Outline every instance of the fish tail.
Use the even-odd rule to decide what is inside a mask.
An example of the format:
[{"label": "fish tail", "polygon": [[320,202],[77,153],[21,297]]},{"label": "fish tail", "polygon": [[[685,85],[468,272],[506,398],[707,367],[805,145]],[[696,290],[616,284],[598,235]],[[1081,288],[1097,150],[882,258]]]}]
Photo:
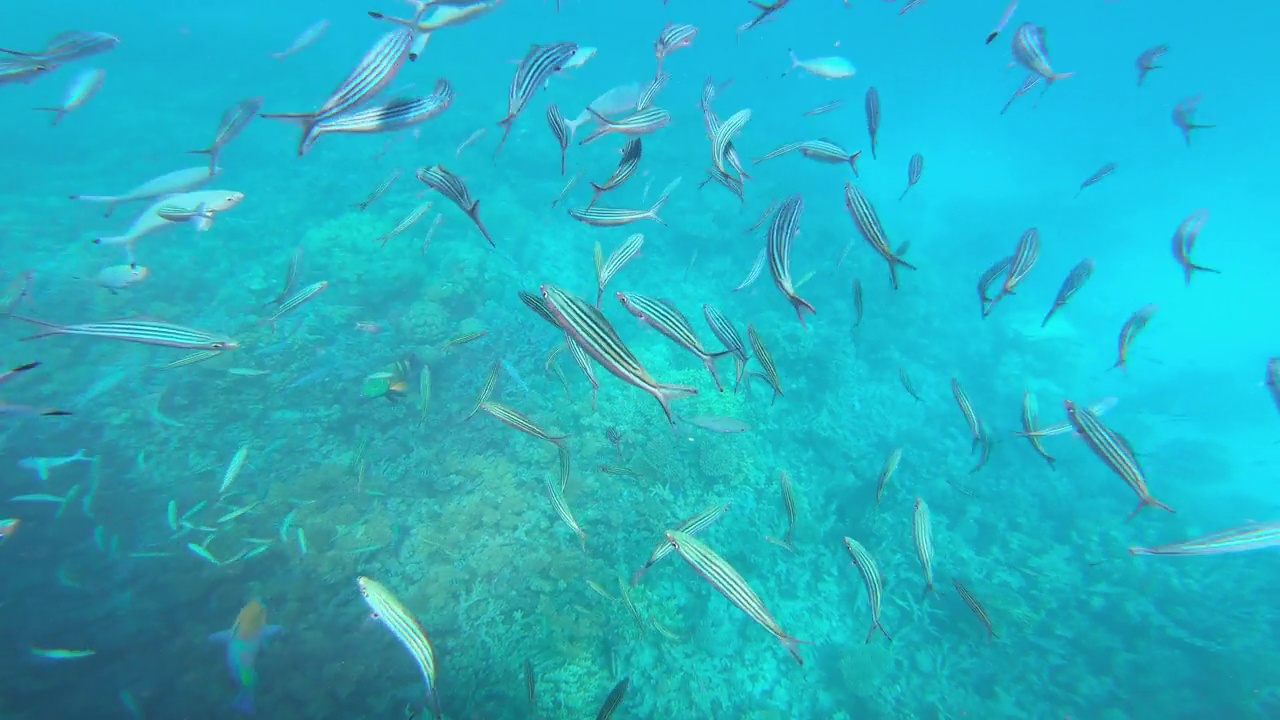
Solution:
[{"label": "fish tail", "polygon": [[676,425],[670,406],[671,401],[698,394],[698,390],[692,387],[669,384],[656,383],[653,395],[659,402],[669,422],[672,426]]},{"label": "fish tail", "polygon": [[799,665],[803,665],[804,661],[799,652],[799,645],[804,644],[811,644],[810,642],[801,640],[784,634],[779,634],[778,638],[783,645]]},{"label": "fish tail", "polygon": [[1145,495],[1140,500],[1137,506],[1126,519],[1127,522],[1133,519],[1140,511],[1149,506],[1158,508],[1166,511],[1170,513],[1176,514],[1176,510],[1170,506],[1149,495]]},{"label": "fish tail", "polygon": [[910,183],[907,186],[901,194],[899,198],[899,202],[900,201],[905,198],[905,196],[909,191],[911,187]]},{"label": "fish tail", "polygon": [[467,212],[468,215],[477,227],[491,247],[496,248],[496,244],[493,240],[486,228],[480,219],[478,211],[479,201],[475,201]]},{"label": "fish tail", "polygon": [[807,301],[792,292],[788,298],[792,305],[795,311],[803,329],[807,330],[807,326],[805,325],[804,314],[806,311],[811,314],[816,314],[815,308]]},{"label": "fish tail", "polygon": [[631,587],[633,588],[637,586],[640,581],[647,570],[649,566],[644,566],[634,572],[631,581]]},{"label": "fish tail", "polygon": [[248,690],[242,690],[238,692],[231,705],[232,709],[243,714],[254,714],[254,700],[252,692]]},{"label": "fish tail", "polygon": [[1065,73],[1054,73],[1045,78],[1049,84],[1061,80],[1066,79],[1075,75],[1075,72],[1069,72]]},{"label": "fish tail", "polygon": [[874,620],[866,636],[865,643],[870,643],[876,632],[877,631],[881,632],[889,642],[892,642],[892,638],[887,632],[879,620]]},{"label": "fish tail", "polygon": [[1206,272],[1214,274],[1221,274],[1221,271],[1211,268],[1189,263],[1184,268],[1184,276],[1186,285],[1190,285],[1192,276],[1196,272]]},{"label": "fish tail", "polygon": [[499,155],[505,144],[508,138],[514,123],[516,115],[509,115],[497,124],[503,128],[503,134],[495,151],[494,156],[495,160]]},{"label": "fish tail", "polygon": [[849,156],[848,162],[856,178],[860,177],[857,166],[857,161],[861,155],[861,151],[858,151]]}]

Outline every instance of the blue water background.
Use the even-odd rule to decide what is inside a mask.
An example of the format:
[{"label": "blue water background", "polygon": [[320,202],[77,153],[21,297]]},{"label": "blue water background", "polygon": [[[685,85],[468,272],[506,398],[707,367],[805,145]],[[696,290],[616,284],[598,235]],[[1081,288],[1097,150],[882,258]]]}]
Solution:
[{"label": "blue water background", "polygon": [[[421,621],[438,651],[440,695],[448,718],[528,718],[521,664],[537,667],[540,717],[590,717],[623,674],[632,684],[617,718],[1280,718],[1273,641],[1276,558],[1263,554],[1196,559],[1128,557],[1125,551],[1275,516],[1275,409],[1260,382],[1274,339],[1276,97],[1265,90],[1274,7],[1212,9],[1193,3],[1022,3],[1016,19],[1046,26],[1055,69],[1078,74],[997,114],[1024,75],[1007,67],[1012,26],[992,47],[981,43],[1005,3],[927,3],[900,18],[897,3],[797,3],[738,41],[732,28],[751,16],[745,3],[656,2],[510,2],[491,16],[440,34],[392,88],[449,78],[458,95],[454,108],[375,160],[386,138],[326,137],[299,160],[296,129],[259,119],[223,153],[220,186],[248,196],[203,235],[182,229],[138,244],[150,280],[115,296],[82,279],[121,256],[89,240],[125,228],[139,204],[105,218],[67,195],[118,192],[161,173],[198,163],[223,109],[260,94],[268,112],[306,111],[322,101],[385,27],[349,3],[11,3],[0,9],[0,47],[35,48],[70,27],[115,33],[122,46],[30,84],[0,87],[2,272],[37,271],[29,315],[67,324],[141,314],[235,335],[245,345],[232,359],[163,372],[150,368],[182,354],[66,337],[19,343],[32,329],[13,320],[0,327],[0,358],[43,366],[3,388],[5,401],[70,408],[75,415],[5,424],[0,497],[98,486],[91,507],[3,503],[24,525],[0,550],[0,717],[126,718],[125,692],[148,718],[229,718],[233,688],[208,634],[229,626],[246,600],[260,596],[286,631],[259,656],[258,710],[265,718],[396,717],[423,693],[413,661],[367,614],[354,579],[367,574],[390,586]],[[572,400],[542,364],[558,337],[515,299],[514,290],[552,282],[589,297],[593,242],[609,251],[634,230],[646,233],[645,251],[610,287],[669,298],[699,327],[702,302],[758,328],[776,358],[786,396],[717,396],[701,364],[637,323],[606,294],[606,313],[659,380],[697,385],[701,396],[674,404],[679,413],[738,416],[754,428],[742,437],[668,430],[655,401],[598,370],[601,406],[592,413],[586,383],[563,355]],[[608,204],[643,208],[672,177],[685,179],[655,224],[600,231],[548,208],[563,183],[542,111],[553,100],[570,116],[608,87],[652,76],[654,38],[671,20],[701,27],[695,44],[668,57],[670,127],[645,140],[644,176],[606,197]],[[720,188],[697,189],[710,157],[697,102],[704,76],[733,81],[715,103],[721,118],[749,106],[754,116],[736,144],[750,158],[790,141],[826,136],[863,152],[858,183],[915,265],[893,293],[884,266],[856,236],[841,197],[849,171],[788,157],[753,168],[745,208]],[[640,611],[680,636],[671,641],[588,589],[590,579],[614,595],[670,526],[718,500],[734,506],[703,538],[747,578],[786,631],[808,641],[803,668],[676,557],[651,570],[633,596]],[[1043,423],[1060,421],[1062,400],[1120,399],[1105,420],[1134,444],[1158,497],[1180,512],[1147,509],[1126,525],[1134,495],[1073,437],[1052,438],[1055,472],[1013,433],[1024,389],[1038,394]],[[246,562],[211,567],[166,528],[165,505],[214,501],[225,464],[243,442],[252,450],[232,505],[263,504],[216,535],[210,546],[229,557],[246,537],[272,538],[290,510],[310,540],[304,556],[293,538]],[[390,170],[439,163],[463,174],[502,253],[489,252],[464,216],[437,196],[445,221],[425,254],[418,248],[425,226],[379,250],[374,241],[421,201],[411,173],[365,214],[350,211]],[[732,295],[762,242],[742,233],[770,202],[799,192],[807,203],[793,263],[817,312],[805,333],[766,275],[748,292]],[[575,462],[566,497],[589,538],[586,556],[547,502],[542,482],[557,475],[554,450],[482,415],[463,424],[493,360],[506,359],[530,388],[501,376],[499,398],[568,440]],[[562,40],[598,46],[598,57],[533,100],[496,164],[491,159],[514,65],[531,44]],[[976,277],[1035,225],[1044,249],[1027,282],[983,321],[974,296]],[[395,405],[361,397],[361,379],[411,352],[430,359],[434,389],[426,421],[413,398]],[[306,245],[305,282],[328,278],[332,287],[272,333],[258,322],[296,245]],[[847,534],[870,548],[885,575],[884,621],[895,641],[862,642],[871,619],[863,587],[841,544]],[[1195,259],[1224,273],[1184,283],[1169,248],[1177,222],[1199,207],[1211,210]],[[55,103],[81,66],[108,70],[102,93],[56,128],[31,108]],[[909,525],[915,496],[932,507],[939,595],[924,598]],[[956,377],[998,439],[988,466],[974,474],[967,430],[947,386]],[[783,76],[789,47],[805,58],[838,51],[860,68],[852,81]],[[1086,256],[1098,261],[1094,279],[1044,332],[1038,325],[1067,269]],[[1148,302],[1161,308],[1135,345],[1128,373],[1111,371],[1120,324]],[[799,515],[794,554],[765,541],[786,527],[776,484],[780,470],[793,478]],[[82,447],[99,462],[56,468],[47,487],[17,465],[24,456],[67,456]],[[1202,121],[1188,149],[1168,118],[1174,102],[1203,92]],[[280,64],[266,57],[322,16],[334,23],[317,45]],[[618,139],[569,151],[597,182],[614,168]],[[884,110],[878,161],[868,157],[862,96],[877,86]],[[992,640],[951,588],[957,577],[984,603],[1001,638]],[[1137,53],[1163,42],[1172,50],[1142,88],[1135,87]],[[885,455],[901,446],[905,459],[877,509],[873,489]],[[39,662],[30,647],[96,650],[81,661]],[[866,320],[854,329],[849,285],[856,275],[866,288]],[[923,181],[899,202],[909,156],[925,156]],[[1119,171],[1073,200],[1078,183],[1107,161]],[[444,354],[444,340],[477,328],[488,336]],[[362,481],[348,467],[365,438],[368,471]],[[455,160],[456,145],[481,126],[490,132]],[[845,107],[814,119],[800,113],[837,98]],[[902,391],[898,369],[907,369],[925,402]],[[630,466],[641,479],[599,473],[600,464]],[[621,458],[604,436],[610,426],[624,434]],[[380,322],[377,336],[355,330],[357,321]]]}]

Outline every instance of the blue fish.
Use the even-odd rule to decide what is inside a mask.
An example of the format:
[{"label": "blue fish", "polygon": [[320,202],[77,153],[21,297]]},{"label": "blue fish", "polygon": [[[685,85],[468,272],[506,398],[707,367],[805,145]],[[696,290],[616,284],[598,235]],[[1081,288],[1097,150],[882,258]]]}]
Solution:
[{"label": "blue fish", "polygon": [[233,680],[237,683],[238,691],[231,708],[245,714],[252,714],[254,710],[254,694],[257,682],[256,658],[265,638],[271,637],[283,629],[279,626],[266,624],[266,607],[256,598],[242,608],[232,628],[209,636],[210,641],[227,643],[227,664]]}]

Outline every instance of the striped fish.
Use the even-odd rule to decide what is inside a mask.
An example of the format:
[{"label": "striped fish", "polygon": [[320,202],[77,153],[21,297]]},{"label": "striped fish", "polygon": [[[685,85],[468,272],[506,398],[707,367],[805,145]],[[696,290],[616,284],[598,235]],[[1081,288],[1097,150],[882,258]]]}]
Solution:
[{"label": "striped fish", "polygon": [[530,708],[536,709],[537,704],[536,681],[536,674],[532,662],[526,659],[524,663],[524,673],[525,677],[527,698]]},{"label": "striped fish", "polygon": [[617,292],[616,297],[629,312],[681,347],[694,354],[704,365],[713,378],[718,390],[723,393],[723,388],[716,369],[715,361],[728,355],[732,354],[732,350],[709,352],[705,349],[687,318],[676,308],[670,302],[632,293]]},{"label": "striped fish", "polygon": [[644,234],[636,233],[630,236],[604,260],[597,263],[597,279],[598,293],[595,308],[600,308],[605,288],[609,281],[636,256],[640,253],[644,243]]},{"label": "striped fish", "polygon": [[363,212],[372,204],[385,195],[385,194],[397,181],[403,173],[403,168],[395,168],[374,190],[365,200],[354,205],[359,211]]},{"label": "striped fish", "polygon": [[547,307],[545,302],[540,295],[535,294],[524,291],[518,291],[518,296],[525,305],[537,315],[555,327],[560,328],[558,322]]},{"label": "striped fish", "polygon": [[913,187],[918,183],[922,174],[924,161],[923,156],[917,153],[912,155],[909,161],[908,170],[908,181],[907,185],[899,199],[901,201],[909,191]]},{"label": "striped fish", "polygon": [[[729,510],[731,504],[725,503],[718,503],[707,508],[677,525],[676,530],[692,535],[696,535],[706,528],[713,524]],[[674,544],[668,539],[664,539],[654,550],[645,565],[635,572],[632,579],[632,588],[638,583],[646,571],[670,554],[675,548]]]},{"label": "striped fish", "polygon": [[670,423],[675,424],[669,404],[674,399],[697,394],[697,388],[658,383],[623,343],[612,326],[599,310],[588,303],[553,286],[541,285],[541,291],[546,304],[558,323],[584,351],[619,379],[648,393],[658,401]]},{"label": "striped fish", "polygon": [[488,404],[496,388],[498,377],[501,367],[501,361],[496,359],[491,366],[481,390],[480,394],[475,405],[471,411],[464,419],[465,421],[470,419]]},{"label": "striped fish", "polygon": [[1006,278],[1002,286],[1000,295],[993,302],[998,301],[1000,296],[1015,294],[1014,290],[1025,278],[1037,261],[1040,248],[1039,234],[1037,228],[1030,228],[1021,236],[1017,246]]},{"label": "striped fish", "polygon": [[772,221],[767,235],[768,264],[775,284],[792,305],[804,329],[804,311],[816,314],[816,311],[811,304],[797,295],[793,286],[790,270],[790,258],[792,243],[799,229],[799,222],[803,207],[803,198],[795,194],[782,203]]},{"label": "striped fish", "polygon": [[1264,382],[1272,399],[1278,410],[1280,410],[1280,358],[1273,357],[1268,359],[1266,367]]},{"label": "striped fish", "polygon": [[222,355],[222,350],[197,350],[190,353],[170,362],[154,366],[157,369],[174,369],[197,364]]},{"label": "striped fish", "polygon": [[844,100],[835,100],[813,108],[802,113],[803,116],[808,117],[825,114],[833,111],[839,108],[844,104]]},{"label": "striped fish", "polygon": [[733,354],[735,361],[735,394],[745,377],[748,358],[745,344],[731,321],[717,309],[709,305],[704,304],[703,308],[705,318],[715,337]]},{"label": "striped fish", "polygon": [[1209,210],[1197,210],[1182,221],[1179,225],[1172,239],[1172,246],[1173,256],[1183,271],[1185,284],[1190,285],[1192,277],[1195,272],[1206,272],[1216,274],[1222,274],[1218,270],[1195,264],[1191,258],[1194,247],[1202,228],[1209,216]]},{"label": "striped fish", "polygon": [[1267,523],[1252,523],[1239,527],[1213,533],[1187,541],[1154,547],[1130,547],[1129,552],[1134,555],[1195,556],[1248,552],[1273,547],[1280,545],[1280,523],[1271,522]]},{"label": "striped fish", "polygon": [[1078,407],[1069,400],[1064,403],[1069,421],[1094,453],[1134,491],[1140,502],[1125,521],[1130,520],[1147,506],[1156,507],[1175,514],[1174,509],[1150,495],[1143,470],[1125,437],[1107,428],[1090,409]]},{"label": "striped fish", "polygon": [[560,446],[569,437],[566,435],[551,435],[537,426],[524,415],[510,407],[493,401],[488,400],[480,406],[486,412],[505,424],[538,439]]},{"label": "striped fish", "polygon": [[279,304],[269,317],[261,321],[260,324],[273,324],[280,318],[315,298],[320,293],[329,287],[328,280],[322,280],[302,288],[281,302]]},{"label": "striped fish", "polygon": [[567,345],[563,344],[556,344],[549,352],[544,362],[544,370],[555,375],[561,382],[564,387],[567,400],[572,400],[572,396],[567,379],[562,371],[558,362],[559,355],[567,349]]},{"label": "striped fish", "polygon": [[501,151],[516,119],[528,104],[538,89],[545,86],[552,75],[560,71],[578,52],[579,48],[577,44],[564,42],[542,46],[534,45],[522,60],[517,69],[509,90],[507,116],[497,124],[503,128],[503,135],[495,152],[495,158]]},{"label": "striped fish", "polygon": [[583,550],[586,551],[586,533],[580,526],[572,514],[563,495],[562,487],[557,483],[549,480],[545,483],[554,510],[560,518],[578,537]]},{"label": "striped fish", "polygon": [[648,626],[643,616],[634,602],[631,597],[630,590],[622,578],[618,578],[618,585],[620,593],[620,599],[624,607],[637,623],[639,625],[642,637],[647,633]]},{"label": "striped fish", "polygon": [[39,77],[55,69],[53,65],[41,63],[6,62],[0,60],[0,86],[11,84],[29,84]]},{"label": "striped fish", "polygon": [[[1042,427],[1032,432],[1015,432],[1014,434],[1020,436],[1034,436],[1040,438],[1049,437],[1074,432],[1072,424],[1067,420],[1059,423]],[[1118,400],[1114,397],[1107,397],[1089,406],[1089,410],[1096,416],[1100,417],[1114,407]]]},{"label": "striped fish", "polygon": [[371,578],[360,576],[357,581],[362,596],[372,612],[372,618],[387,627],[393,635],[408,651],[418,665],[425,681],[427,704],[437,718],[443,718],[443,712],[441,708],[436,686],[435,652],[420,623],[387,588]]},{"label": "striped fish", "polygon": [[0,52],[19,57],[26,64],[36,63],[53,67],[107,52],[119,45],[120,38],[106,33],[94,31],[70,31],[60,33],[49,40],[44,49],[40,52],[30,53],[0,48]]},{"label": "striped fish", "polygon": [[222,116],[213,141],[208,148],[188,152],[188,154],[206,154],[210,157],[209,171],[211,176],[216,174],[217,162],[221,149],[241,134],[246,127],[257,115],[265,103],[264,97],[254,97],[242,101],[225,111]]},{"label": "striped fish", "polygon": [[38,326],[44,329],[41,333],[21,339],[27,341],[57,335],[70,335],[101,338],[150,345],[197,350],[203,349],[221,351],[238,349],[240,345],[238,341],[226,336],[155,320],[128,319],[70,325],[61,325],[14,314],[7,314],[6,317]]},{"label": "striped fish", "polygon": [[680,182],[682,178],[678,178],[669,184],[651,207],[647,210],[624,209],[608,208],[594,206],[579,210],[577,209],[569,210],[568,214],[576,220],[595,227],[615,227],[625,225],[643,220],[652,220],[664,226],[667,224],[657,214],[668,200],[671,194]]},{"label": "striped fish", "polygon": [[[731,128],[723,133],[721,130],[722,124],[706,99],[707,90],[714,88],[712,78],[707,78],[707,84],[704,88],[704,100],[702,107],[708,137],[712,139],[713,167],[710,172],[717,181],[727,185],[732,184],[737,186],[736,194],[741,195],[742,181],[751,178],[744,168],[740,157],[731,138],[739,129]],[[730,178],[727,172],[714,166],[714,157],[723,157],[721,168],[725,163],[738,174],[738,178],[729,183]],[[716,141],[719,134],[724,142],[722,151],[718,151]],[[740,121],[744,123],[750,114],[741,116]],[[735,117],[740,115],[751,111],[740,111]]]},{"label": "striped fish", "polygon": [[432,201],[426,201],[415,208],[392,229],[377,239],[380,247],[385,247],[389,241],[399,236],[413,227],[430,211],[433,205]]},{"label": "striped fish", "polygon": [[1145,327],[1160,307],[1155,304],[1149,304],[1136,311],[1124,324],[1118,337],[1118,361],[1112,366],[1126,371],[1128,356],[1132,343]]},{"label": "striped fish", "polygon": [[1043,319],[1041,327],[1045,326],[1052,316],[1076,294],[1090,278],[1096,263],[1091,259],[1085,259],[1072,268],[1060,287],[1054,301],[1053,305]]},{"label": "striped fish", "polygon": [[902,448],[895,448],[887,457],[878,478],[876,493],[876,505],[879,506],[884,491],[889,481],[898,468],[901,458],[902,452]]},{"label": "striped fish", "polygon": [[302,130],[298,152],[299,156],[304,155],[313,142],[311,136],[319,122],[350,112],[377,95],[392,82],[408,58],[415,34],[407,29],[398,29],[383,35],[365,55],[357,66],[350,74],[331,94],[318,110],[311,113],[263,114],[261,118],[281,120],[298,124]]},{"label": "striped fish", "polygon": [[650,134],[667,126],[671,120],[671,115],[667,110],[656,107],[635,111],[630,115],[618,120],[611,120],[588,106],[587,111],[593,115],[598,122],[597,130],[579,142],[579,147],[589,144],[607,135],[616,134],[634,137]]},{"label": "striped fish", "polygon": [[640,93],[637,99],[635,107],[635,111],[642,111],[652,107],[657,96],[665,87],[671,78],[671,74],[659,72],[655,77]]},{"label": "striped fish", "polygon": [[1055,459],[1044,448],[1041,442],[1041,435],[1037,434],[1038,416],[1038,406],[1036,398],[1030,391],[1024,391],[1021,420],[1024,436],[1028,438],[1036,453],[1045,459],[1051,469],[1055,469]]},{"label": "striped fish", "polygon": [[452,87],[445,79],[439,79],[431,96],[412,98],[396,98],[387,102],[319,120],[313,125],[305,142],[304,153],[321,137],[330,134],[372,134],[398,132],[431,120],[448,110],[454,99]]},{"label": "striped fish", "polygon": [[953,578],[953,585],[959,595],[976,617],[980,620],[987,630],[991,638],[998,638],[997,634],[994,630],[991,620],[987,612],[983,606],[959,580]]},{"label": "striped fish", "polygon": [[592,411],[594,412],[597,406],[599,385],[594,373],[593,367],[586,352],[582,347],[570,334],[566,333],[566,345],[573,360],[583,374],[588,380],[592,388]]},{"label": "striped fish", "polygon": [[917,268],[901,258],[903,252],[901,248],[896,254],[890,248],[882,225],[873,207],[858,189],[850,183],[846,183],[845,193],[846,205],[862,237],[889,265],[890,278],[893,289],[899,289],[897,271],[898,266],[913,270]]},{"label": "striped fish", "polygon": [[851,154],[833,141],[825,138],[803,141],[786,144],[760,158],[753,161],[753,165],[793,152],[797,152],[809,159],[830,164],[848,164],[857,178],[858,172],[856,163],[861,154],[860,150]]},{"label": "striped fish", "polygon": [[570,192],[585,173],[584,169],[578,169],[574,175],[566,183],[563,187],[558,197],[551,203],[551,207],[553,208],[567,197]]},{"label": "striped fish", "polygon": [[738,292],[752,285],[758,278],[763,270],[768,253],[766,247],[759,251],[755,260],[747,275],[741,283],[730,292]]},{"label": "striped fish", "polygon": [[463,333],[451,338],[440,346],[441,351],[449,350],[455,347],[473,342],[487,336],[488,330],[477,330]]},{"label": "striped fish", "polygon": [[869,87],[865,96],[864,106],[870,142],[871,151],[873,159],[876,159],[877,135],[880,124],[880,104],[878,90],[874,87]]},{"label": "striped fish", "polygon": [[561,492],[566,489],[571,476],[571,457],[567,446],[562,444],[558,446],[559,469],[560,473],[559,479]]},{"label": "striped fish", "polygon": [[661,75],[663,62],[666,56],[681,48],[689,47],[699,32],[697,27],[687,24],[673,24],[666,25],[655,42],[655,53],[658,63],[657,73]]},{"label": "striped fish", "polygon": [[706,178],[699,184],[698,189],[700,190],[713,181],[728,190],[739,199],[741,203],[745,205],[745,187],[742,181],[738,178],[710,169]]},{"label": "striped fish", "polygon": [[747,378],[758,376],[765,380],[775,392],[770,404],[776,401],[776,397],[784,394],[780,386],[780,382],[776,367],[771,355],[753,326],[748,324],[748,339],[754,355],[764,370],[764,373],[753,373]]},{"label": "striped fish", "polygon": [[999,275],[1006,274],[1013,263],[1014,257],[1008,256],[996,262],[983,272],[978,281],[978,289],[983,319],[989,315],[996,299],[989,296],[988,291]]},{"label": "striped fish", "polygon": [[962,412],[972,434],[971,451],[976,450],[984,437],[980,421],[975,412],[967,395],[957,379],[951,378],[951,389],[954,397]]},{"label": "striped fish", "polygon": [[1075,197],[1079,197],[1083,190],[1099,182],[1114,173],[1118,167],[1116,163],[1112,162],[1105,164],[1082,182],[1077,191]]},{"label": "striped fish", "polygon": [[1075,73],[1057,73],[1052,70],[1044,30],[1033,23],[1025,23],[1018,27],[1012,41],[1012,50],[1014,61],[1032,73],[1044,79],[1050,85],[1054,82],[1069,77]]},{"label": "striped fish", "polygon": [[727,599],[778,639],[798,663],[803,665],[803,659],[799,653],[798,645],[807,643],[785,633],[764,605],[762,601],[738,572],[708,546],[689,534],[678,530],[669,530],[666,534],[678,554],[696,571]]},{"label": "striped fish", "polygon": [[933,560],[934,552],[930,516],[928,506],[922,498],[917,497],[915,501],[912,523],[912,531],[915,550],[925,576],[926,584],[924,592],[925,595],[935,590],[933,578]]},{"label": "striped fish", "polygon": [[565,119],[556,104],[550,104],[546,112],[546,120],[557,142],[560,152],[560,160],[561,176],[566,173],[566,153],[570,138],[570,133]]},{"label": "striped fish", "polygon": [[588,209],[594,205],[602,194],[615,189],[623,184],[635,174],[642,155],[642,144],[639,138],[633,138],[627,142],[622,151],[622,156],[618,165],[609,179],[602,185],[590,183],[594,190],[594,194],[587,207]]},{"label": "striped fish", "polygon": [[630,679],[628,675],[618,682],[610,692],[596,716],[596,720],[609,720],[614,714],[624,698],[629,687]]},{"label": "striped fish", "polygon": [[905,368],[899,368],[899,376],[900,382],[906,391],[918,402],[922,402],[922,399],[915,388],[913,383]]},{"label": "striped fish", "polygon": [[717,126],[711,134],[711,147],[713,168],[721,175],[727,175],[725,164],[728,160],[728,149],[735,135],[743,129],[752,116],[751,109],[742,109]]},{"label": "striped fish", "polygon": [[883,585],[881,576],[878,566],[873,558],[862,544],[846,536],[844,543],[853,563],[860,572],[867,590],[869,602],[873,617],[873,622],[867,634],[865,642],[869,643],[874,634],[878,630],[885,636],[888,641],[892,642],[892,637],[887,633],[880,620]]},{"label": "striped fish", "polygon": [[469,217],[492,247],[496,245],[478,216],[479,201],[473,199],[467,187],[458,176],[440,165],[433,166],[420,168],[416,174],[419,180],[454,203]]},{"label": "striped fish", "polygon": [[790,551],[794,552],[793,537],[797,516],[793,488],[788,473],[781,471],[779,481],[780,492],[787,521],[787,530],[785,535],[781,540],[766,536],[766,540]]},{"label": "striped fish", "polygon": [[91,68],[80,71],[66,90],[63,102],[55,107],[40,107],[35,110],[55,113],[50,125],[57,125],[70,113],[79,109],[97,94],[105,80],[106,70]]}]

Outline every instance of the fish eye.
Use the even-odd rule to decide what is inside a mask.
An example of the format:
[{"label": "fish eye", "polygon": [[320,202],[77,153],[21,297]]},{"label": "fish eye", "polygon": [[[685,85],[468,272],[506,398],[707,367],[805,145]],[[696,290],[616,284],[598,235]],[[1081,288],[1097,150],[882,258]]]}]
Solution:
[{"label": "fish eye", "polygon": [[227,345],[225,342],[215,342],[211,344],[211,348],[215,350],[222,350],[226,349]]}]

